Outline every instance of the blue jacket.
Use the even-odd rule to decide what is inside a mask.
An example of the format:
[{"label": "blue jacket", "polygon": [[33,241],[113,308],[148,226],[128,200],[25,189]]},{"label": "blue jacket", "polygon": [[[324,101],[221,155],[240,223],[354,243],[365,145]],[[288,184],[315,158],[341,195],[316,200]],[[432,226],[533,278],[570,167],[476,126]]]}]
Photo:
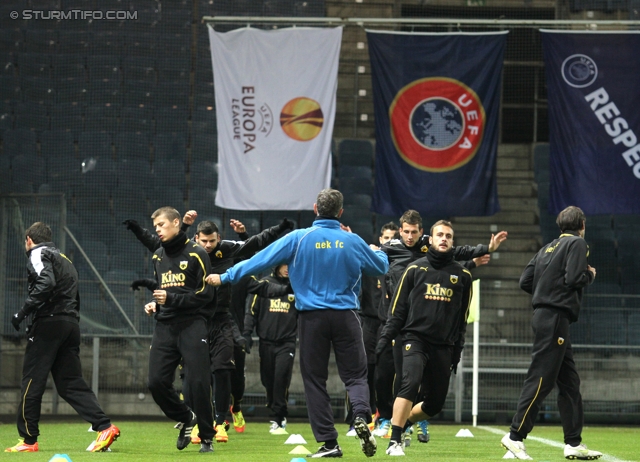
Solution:
[{"label": "blue jacket", "polygon": [[276,241],[250,259],[239,263],[221,275],[221,282],[235,284],[244,276],[257,274],[279,264],[288,264],[290,281],[296,296],[296,308],[301,311],[324,309],[359,309],[358,295],[360,291],[362,274],[369,276],[384,275],[388,269],[388,258],[384,252],[372,250],[358,235],[341,230],[337,219],[317,218],[312,227],[294,231]]}]

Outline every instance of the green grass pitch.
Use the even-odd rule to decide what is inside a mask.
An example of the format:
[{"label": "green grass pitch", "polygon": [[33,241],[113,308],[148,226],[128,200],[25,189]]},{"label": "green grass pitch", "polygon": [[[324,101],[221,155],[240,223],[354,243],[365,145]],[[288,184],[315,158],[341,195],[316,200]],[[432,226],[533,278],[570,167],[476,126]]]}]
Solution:
[{"label": "green grass pitch", "polygon": [[[3,454],[2,460],[47,461],[56,453],[67,454],[73,462],[94,461],[154,462],[200,460],[207,458],[222,462],[287,462],[294,458],[303,456],[288,454],[296,445],[284,445],[288,436],[273,436],[268,433],[268,422],[248,422],[245,433],[239,434],[230,429],[228,443],[215,443],[213,453],[200,454],[198,445],[192,445],[181,452],[176,449],[175,443],[178,432],[170,421],[116,421],[121,431],[121,436],[112,446],[112,451],[107,453],[87,453],[85,449],[95,437],[95,433],[87,432],[88,424],[82,423],[44,421],[41,425],[40,452],[31,454]],[[418,443],[415,435],[403,461],[455,462],[460,461],[500,461],[505,453],[499,443],[501,436],[497,432],[506,432],[508,428],[493,426],[473,428],[468,424],[432,424],[430,428],[431,441],[426,444]],[[604,453],[603,462],[640,461],[640,431],[636,428],[594,426],[585,428],[583,435],[584,441],[588,446]],[[562,449],[551,445],[562,443],[562,429],[557,426],[540,426],[535,428],[526,443],[529,454],[537,461],[564,461]],[[361,451],[358,439],[345,437],[347,425],[338,425],[339,441],[343,451],[345,461],[363,461],[367,459]],[[13,420],[5,419],[0,426],[0,442],[4,449],[17,443],[17,431]],[[314,453],[319,445],[314,441],[309,423],[290,423],[287,427],[288,432],[301,434],[307,442],[306,448]],[[384,454],[388,440],[378,438],[378,452],[372,459],[396,459]],[[454,437],[460,428],[469,428],[473,434],[473,438]]]}]

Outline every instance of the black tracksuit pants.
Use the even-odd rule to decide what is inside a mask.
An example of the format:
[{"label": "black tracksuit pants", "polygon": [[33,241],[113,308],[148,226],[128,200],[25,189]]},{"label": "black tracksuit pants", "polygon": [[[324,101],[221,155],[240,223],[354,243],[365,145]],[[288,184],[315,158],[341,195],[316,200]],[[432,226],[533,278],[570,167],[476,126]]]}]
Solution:
[{"label": "black tracksuit pants", "polygon": [[396,377],[392,345],[387,344],[379,357],[376,365],[375,376],[376,403],[380,418],[390,420],[392,416],[394,397],[394,384]]},{"label": "black tracksuit pants", "polygon": [[300,363],[310,424],[317,442],[325,442],[337,439],[338,433],[335,428],[330,399],[326,386],[331,348],[333,347],[339,375],[347,390],[353,407],[355,417],[360,417],[369,423],[371,419],[371,410],[369,404],[369,390],[367,382],[367,363],[361,326],[356,310],[342,310],[320,309],[299,312],[298,323],[300,347]]},{"label": "black tracksuit pants", "polygon": [[27,337],[28,341],[23,364],[21,399],[17,421],[18,432],[28,445],[35,443],[39,434],[39,424],[42,397],[44,393],[49,372],[51,372],[58,395],[69,403],[82,418],[92,424],[92,429],[100,432],[110,426],[110,420],[105,414],[99,404],[96,397],[83,378],[79,354],[80,340],[79,324],[74,320],[65,316],[55,316],[37,320]]},{"label": "black tracksuit pants", "polygon": [[245,370],[246,354],[243,348],[236,345],[234,348],[235,369],[231,373],[231,388],[232,408],[232,412],[236,413],[241,411],[241,404],[245,389]]},{"label": "black tracksuit pants", "polygon": [[191,410],[180,398],[173,386],[175,371],[182,357],[183,358],[185,379],[189,400],[197,417],[200,438],[209,440],[213,439],[213,408],[211,400],[211,380],[208,331],[206,321],[202,318],[194,318],[183,322],[172,324],[157,322],[154,330],[149,359],[149,379],[148,386],[155,401],[168,418],[181,422],[188,422],[191,417]]},{"label": "black tracksuit pants", "polygon": [[295,355],[296,341],[277,343],[260,340],[259,344],[260,366],[260,371],[261,381],[266,390],[267,396],[267,405],[272,411],[271,417],[279,424],[288,416],[287,399],[288,401],[288,391],[291,381]]},{"label": "black tracksuit pants", "polygon": [[534,333],[534,342],[532,352],[532,358],[518,403],[517,411],[513,418],[510,431],[525,439],[533,428],[542,403],[557,383],[559,390],[557,401],[563,427],[565,444],[580,445],[583,425],[583,405],[580,390],[580,379],[576,369],[571,346],[568,315],[558,310],[549,308],[538,308],[533,312],[532,325]]}]

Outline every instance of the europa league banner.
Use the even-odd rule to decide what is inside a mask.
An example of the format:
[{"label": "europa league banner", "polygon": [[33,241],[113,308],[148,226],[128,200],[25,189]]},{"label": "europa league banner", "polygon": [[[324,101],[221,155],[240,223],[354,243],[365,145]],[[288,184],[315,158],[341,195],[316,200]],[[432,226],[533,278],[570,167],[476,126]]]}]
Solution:
[{"label": "europa league banner", "polygon": [[371,64],[376,134],[376,180],[372,208],[380,214],[398,216],[408,209],[414,209],[426,215],[439,217],[492,215],[500,210],[497,196],[496,163],[501,76],[507,32],[493,33],[404,33],[367,31]]},{"label": "europa league banner", "polygon": [[295,28],[265,31],[253,28],[245,28],[223,33],[216,32],[209,26],[214,79],[218,138],[219,172],[216,206],[240,210],[307,210],[312,208],[318,192],[330,186],[331,170],[331,141],[335,116],[338,62],[343,28]]},{"label": "europa league banner", "polygon": [[640,100],[640,32],[580,32],[543,30],[542,39],[547,80],[550,139],[550,187],[549,212],[556,214],[569,205],[578,205],[587,214],[640,214]]}]

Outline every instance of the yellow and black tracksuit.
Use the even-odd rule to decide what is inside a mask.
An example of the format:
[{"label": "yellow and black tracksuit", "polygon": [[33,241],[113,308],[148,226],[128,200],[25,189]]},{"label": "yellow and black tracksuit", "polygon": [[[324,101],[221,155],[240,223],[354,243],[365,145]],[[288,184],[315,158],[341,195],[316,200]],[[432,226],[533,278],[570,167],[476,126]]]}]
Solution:
[{"label": "yellow and black tracksuit", "polygon": [[275,276],[278,266],[272,275],[261,279],[253,278],[248,282],[247,290],[252,297],[248,298],[249,308],[245,316],[243,336],[250,337],[254,327],[259,338],[260,374],[262,383],[266,390],[267,396],[267,405],[272,411],[271,418],[280,425],[288,415],[287,401],[288,397],[288,389],[291,381],[296,348],[297,324],[298,313],[295,307],[295,299],[288,279]]},{"label": "yellow and black tracksuit", "polygon": [[39,435],[39,423],[42,398],[50,371],[59,395],[72,406],[81,417],[92,424],[92,429],[100,432],[110,426],[110,419],[105,415],[94,394],[83,379],[79,354],[80,342],[79,315],[78,274],[71,261],[56,248],[53,243],[47,242],[33,247],[28,253],[28,285],[29,295],[21,311],[22,317],[31,316],[32,322],[27,335],[27,346],[24,358],[22,377],[21,396],[17,420],[18,432],[27,444],[35,444]]},{"label": "yellow and black tracksuit", "polygon": [[424,399],[422,409],[427,415],[432,416],[440,412],[445,401],[448,389],[451,370],[457,366],[463,345],[471,293],[472,278],[470,272],[461,265],[453,260],[453,250],[443,254],[430,248],[425,258],[420,258],[408,266],[399,282],[391,301],[391,310],[389,318],[382,331],[378,351],[382,351],[383,345],[388,344],[400,333],[403,357],[402,380],[397,396],[412,401],[416,400],[419,391]]},{"label": "yellow and black tracksuit", "polygon": [[191,418],[191,410],[180,398],[173,386],[175,371],[182,357],[185,371],[185,384],[189,394],[189,401],[197,417],[200,437],[204,440],[212,440],[214,435],[213,424],[213,409],[211,401],[211,383],[209,349],[209,332],[207,326],[214,294],[213,287],[206,284],[205,279],[210,272],[210,263],[206,251],[196,243],[188,239],[185,233],[181,231],[176,237],[165,243],[153,254],[153,262],[159,289],[168,291],[165,305],[156,305],[156,324],[153,335],[149,361],[149,388],[155,401],[169,418],[179,422],[189,422]]},{"label": "yellow and black tracksuit", "polygon": [[576,232],[566,232],[540,250],[529,263],[520,278],[520,287],[532,295],[534,341],[532,351],[532,361],[529,367],[510,429],[510,438],[515,441],[522,441],[532,431],[542,402],[557,384],[559,389],[558,404],[563,428],[565,444],[580,445],[584,418],[579,376],[574,362],[569,329],[570,323],[578,321],[581,303],[583,288],[592,283],[595,277],[588,269],[588,245]]},{"label": "yellow and black tracksuit", "polygon": [[[401,239],[393,239],[380,248],[389,256],[389,270],[385,276],[380,279],[382,291],[378,308],[378,316],[382,323],[379,329],[379,335],[390,314],[390,302],[400,280],[407,267],[418,259],[426,256],[429,250],[429,235],[423,235],[413,247],[407,247]],[[375,382],[377,405],[381,419],[391,419],[393,401],[401,385],[402,356],[401,343],[400,339],[391,339],[396,340],[394,348],[390,342],[383,352],[378,355],[376,367]],[[489,253],[487,245],[479,244],[475,246],[453,246],[453,259],[461,262],[468,270],[475,266],[472,259]]]}]

